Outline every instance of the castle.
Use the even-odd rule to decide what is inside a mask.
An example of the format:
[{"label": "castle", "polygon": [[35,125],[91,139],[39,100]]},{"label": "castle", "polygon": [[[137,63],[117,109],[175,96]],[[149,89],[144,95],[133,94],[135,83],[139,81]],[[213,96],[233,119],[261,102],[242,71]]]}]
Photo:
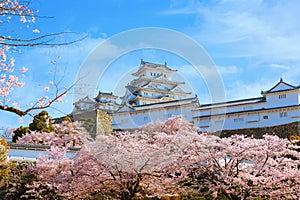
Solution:
[{"label": "castle", "polygon": [[74,103],[74,109],[72,113],[76,120],[88,117],[94,118],[93,123],[97,123],[97,110],[101,110],[106,112],[113,117],[112,125],[115,130],[132,129],[137,128],[150,122],[163,121],[173,116],[182,115],[188,121],[192,123],[202,132],[211,132],[215,131],[274,126],[299,121],[300,115],[300,109],[299,105],[300,101],[299,95],[300,87],[291,85],[281,79],[275,86],[270,89],[265,91],[261,91],[261,96],[253,98],[207,104],[203,104],[199,103],[197,96],[185,91],[182,87],[185,83],[173,80],[173,75],[178,72],[166,65],[168,63],[159,64],[148,62],[141,60],[140,66],[136,72],[132,74],[135,78],[126,86],[126,91],[119,105],[115,99],[119,98],[111,93],[100,92],[95,98],[86,97]]}]

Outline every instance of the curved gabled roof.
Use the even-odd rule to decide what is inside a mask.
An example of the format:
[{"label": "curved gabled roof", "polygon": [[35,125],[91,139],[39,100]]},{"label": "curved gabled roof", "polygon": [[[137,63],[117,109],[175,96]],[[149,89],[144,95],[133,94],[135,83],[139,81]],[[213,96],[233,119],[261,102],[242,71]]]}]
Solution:
[{"label": "curved gabled roof", "polygon": [[102,97],[110,98],[112,99],[116,99],[119,97],[114,95],[113,94],[112,92],[108,93],[109,92],[103,92],[99,91],[97,96],[95,98],[96,101]]},{"label": "curved gabled roof", "polygon": [[294,86],[283,81],[282,77],[279,82],[273,87],[270,89],[266,91],[261,91],[261,94],[265,94],[279,92],[292,90],[299,89],[299,86]]},{"label": "curved gabled roof", "polygon": [[79,104],[82,103],[90,104],[94,104],[96,102],[92,99],[88,97],[90,96],[87,96],[83,98],[78,100],[79,101],[74,102],[73,105]]},{"label": "curved gabled roof", "polygon": [[148,62],[141,60],[140,66],[138,70],[134,73],[132,73],[132,75],[137,76],[144,70],[147,68],[160,69],[164,71],[171,72],[172,72],[172,73],[177,71],[178,70],[174,70],[168,67],[166,61],[165,64],[160,64]]},{"label": "curved gabled roof", "polygon": [[178,70],[174,70],[170,68],[167,66],[167,62],[163,63],[165,64],[160,64],[149,62],[143,61],[143,59],[141,59],[141,62],[140,67],[144,67],[145,66],[153,68],[159,68],[157,67],[163,68],[170,71],[176,71]]}]

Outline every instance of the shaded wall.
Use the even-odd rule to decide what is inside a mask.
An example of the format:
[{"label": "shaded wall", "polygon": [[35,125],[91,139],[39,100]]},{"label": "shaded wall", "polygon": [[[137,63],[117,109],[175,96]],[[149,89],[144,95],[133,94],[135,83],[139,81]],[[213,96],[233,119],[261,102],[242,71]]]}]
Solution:
[{"label": "shaded wall", "polygon": [[222,137],[228,137],[235,134],[241,134],[249,136],[252,136],[256,138],[263,138],[261,137],[265,134],[274,134],[280,137],[281,138],[288,138],[292,135],[297,135],[299,134],[300,126],[300,122],[294,122],[292,123],[286,124],[284,125],[274,126],[259,128],[240,129],[232,130],[222,130],[224,131],[217,133]]}]

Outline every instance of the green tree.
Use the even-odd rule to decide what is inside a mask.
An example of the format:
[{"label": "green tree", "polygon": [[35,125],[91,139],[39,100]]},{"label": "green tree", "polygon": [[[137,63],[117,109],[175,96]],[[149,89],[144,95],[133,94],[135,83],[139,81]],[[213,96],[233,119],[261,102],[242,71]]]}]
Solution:
[{"label": "green tree", "polygon": [[29,129],[32,131],[44,132],[48,132],[48,133],[53,131],[54,129],[52,125],[52,120],[47,111],[41,111],[39,114],[35,115],[33,120],[32,123],[29,124]]},{"label": "green tree", "polygon": [[29,128],[28,126],[22,127],[24,126],[20,126],[20,127],[15,130],[14,129],[14,134],[12,140],[12,142],[16,142],[18,139],[19,138],[20,138],[24,135],[28,133],[29,133]]},{"label": "green tree", "polygon": [[54,128],[52,124],[52,120],[47,111],[41,111],[39,114],[35,115],[33,120],[32,123],[29,124],[29,128],[28,126],[22,127],[24,126],[21,126],[14,131],[14,135],[12,139],[13,142],[16,142],[17,140],[31,131],[44,132],[49,132],[47,133],[54,131]]},{"label": "green tree", "polygon": [[35,162],[23,161],[10,161],[9,164],[10,171],[9,175],[5,180],[0,186],[0,199],[19,199],[19,200],[23,199],[24,200],[29,198],[23,197],[28,189],[26,187],[27,184],[32,184],[33,181],[36,180],[36,176],[34,173],[28,172],[28,168],[33,167],[34,163]]},{"label": "green tree", "polygon": [[9,174],[9,167],[7,161],[8,161],[7,156],[8,158],[8,148],[10,147],[8,147],[5,139],[3,138],[1,138],[0,141],[0,183],[2,183],[6,178]]}]

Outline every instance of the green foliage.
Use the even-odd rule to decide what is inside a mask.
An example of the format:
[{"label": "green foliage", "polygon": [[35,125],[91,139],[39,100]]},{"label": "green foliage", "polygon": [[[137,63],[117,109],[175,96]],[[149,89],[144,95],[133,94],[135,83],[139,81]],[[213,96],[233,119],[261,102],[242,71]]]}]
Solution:
[{"label": "green foliage", "polygon": [[7,143],[7,141],[3,138],[0,139],[0,144],[6,148],[7,149],[9,149],[10,148]]},{"label": "green foliage", "polygon": [[26,127],[21,126],[14,131],[14,135],[12,139],[13,142],[15,142],[19,139],[17,138],[20,138],[28,133],[29,133],[29,127],[26,126]]},{"label": "green foliage", "polygon": [[0,183],[2,183],[9,174],[9,168],[7,163],[8,151],[7,149],[8,147],[6,142],[5,139],[1,138],[0,155]]},{"label": "green foliage", "polygon": [[33,120],[32,123],[29,124],[29,129],[32,131],[44,132],[48,132],[48,133],[53,131],[54,129],[51,122],[51,118],[48,113],[47,111],[43,111],[36,115],[35,115]]},{"label": "green foliage", "polygon": [[14,135],[12,139],[12,142],[16,142],[17,140],[25,135],[31,131],[44,132],[52,132],[54,129],[52,125],[51,120],[52,120],[47,111],[41,111],[39,114],[35,115],[33,120],[32,123],[29,124],[29,127],[25,126],[26,127],[21,126],[14,131]]},{"label": "green foliage", "polygon": [[24,161],[16,162],[12,161],[14,162],[9,162],[8,164],[10,171],[9,175],[8,176],[0,186],[0,199],[27,199],[21,196],[24,195],[28,189],[27,190],[26,185],[32,183],[35,179],[36,181],[36,175],[31,173],[28,173],[27,170],[28,167],[33,165],[35,163]]},{"label": "green foliage", "polygon": [[10,169],[8,165],[6,164],[0,164],[0,183],[2,183],[9,175]]},{"label": "green foliage", "polygon": [[63,121],[72,122],[72,118],[69,116],[65,116],[63,119]]}]

